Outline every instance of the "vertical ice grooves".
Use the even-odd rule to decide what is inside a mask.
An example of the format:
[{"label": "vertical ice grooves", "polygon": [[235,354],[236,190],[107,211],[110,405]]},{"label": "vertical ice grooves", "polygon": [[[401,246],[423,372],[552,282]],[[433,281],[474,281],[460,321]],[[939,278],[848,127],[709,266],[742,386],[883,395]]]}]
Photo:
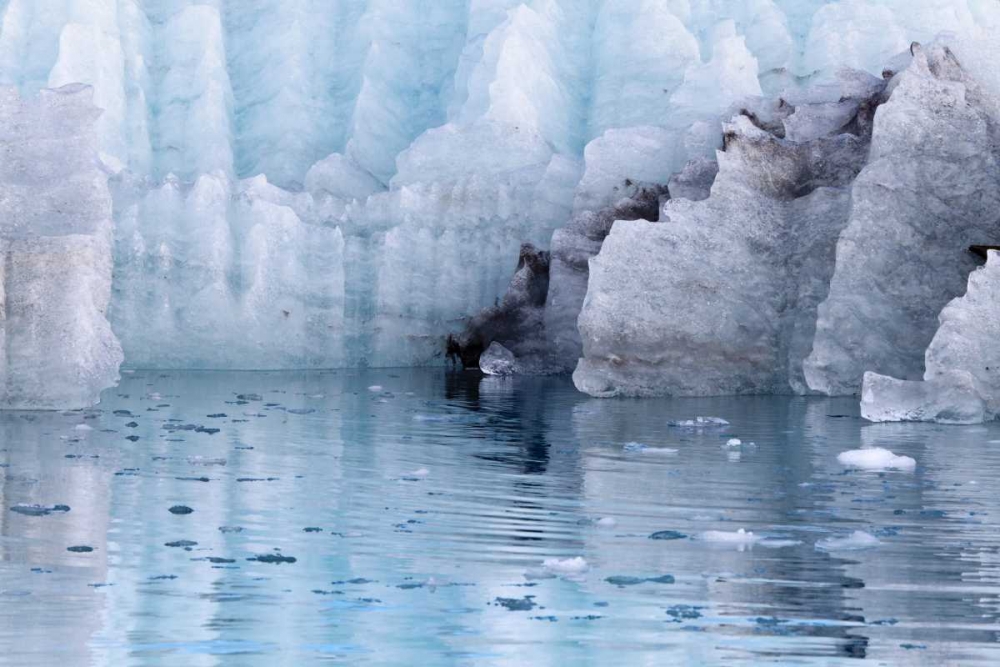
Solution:
[{"label": "vertical ice grooves", "polygon": [[347,152],[360,165],[385,183],[395,174],[395,157],[425,130],[444,123],[449,82],[456,69],[466,30],[466,0],[372,0],[364,19],[364,29],[370,31],[371,43],[364,65],[363,80],[354,109]]},{"label": "vertical ice grooves", "polygon": [[234,83],[236,172],[242,178],[266,173],[271,181],[286,187],[301,184],[307,167],[334,152],[343,150],[348,114],[342,99],[354,99],[359,85],[359,67],[365,41],[358,24],[365,5],[337,0],[332,2],[315,0],[230,0],[226,5],[225,20],[229,70]]},{"label": "vertical ice grooves", "polygon": [[[232,336],[237,318],[284,327],[301,343],[296,350],[245,350],[226,362],[249,368],[261,358],[311,363],[336,357],[340,351],[312,349],[322,325],[346,346],[349,363],[427,363],[439,353],[443,336],[503,291],[523,240],[547,245],[553,231],[575,213],[616,204],[630,183],[663,184],[692,157],[712,157],[722,138],[721,120],[753,97],[800,90],[805,81],[828,85],[844,63],[881,75],[886,57],[946,30],[960,36],[960,60],[978,63],[977,75],[1000,87],[994,64],[1000,9],[995,0],[366,0],[0,0],[0,82],[27,92],[75,81],[90,84],[104,113],[98,121],[99,149],[115,177],[118,260],[116,290],[118,319],[131,355],[177,367],[206,358],[211,349],[185,347],[185,340],[208,340],[206,322],[193,315],[207,281],[231,316],[213,323]],[[289,282],[323,264],[317,256],[276,275],[250,271],[249,260],[273,258],[261,239],[281,245],[288,234],[295,258],[325,238],[338,284],[324,286],[327,297],[309,292],[319,280],[308,274],[299,288]],[[174,348],[144,335],[148,316]],[[275,276],[282,289],[249,297],[254,288]],[[165,272],[184,288],[159,292]],[[135,306],[134,320],[122,325],[126,302]],[[337,315],[319,301],[340,302],[347,304]],[[247,312],[244,301],[270,310]]]}]

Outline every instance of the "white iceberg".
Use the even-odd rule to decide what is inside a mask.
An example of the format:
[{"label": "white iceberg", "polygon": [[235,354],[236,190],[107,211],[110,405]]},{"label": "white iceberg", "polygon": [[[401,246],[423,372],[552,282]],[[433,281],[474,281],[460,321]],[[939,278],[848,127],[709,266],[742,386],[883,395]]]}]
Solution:
[{"label": "white iceberg", "polygon": [[914,471],[917,462],[911,457],[897,455],[887,449],[875,447],[848,451],[839,454],[837,458],[838,462],[847,467],[865,470],[891,470]]}]

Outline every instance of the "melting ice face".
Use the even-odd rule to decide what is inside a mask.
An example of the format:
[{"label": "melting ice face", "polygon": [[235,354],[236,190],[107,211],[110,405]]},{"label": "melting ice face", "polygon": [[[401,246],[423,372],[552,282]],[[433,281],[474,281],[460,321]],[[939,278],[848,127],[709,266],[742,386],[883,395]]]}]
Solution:
[{"label": "melting ice face", "polygon": [[847,65],[876,73],[913,40],[929,40],[942,29],[959,36],[968,63],[984,60],[972,45],[998,27],[997,7],[987,0],[958,0],[945,10],[934,0],[871,4],[760,2],[748,4],[680,3],[663,0],[509,0],[474,2],[264,0],[256,3],[167,1],[154,3],[8,0],[0,10],[0,82],[30,96],[40,88],[80,82],[94,87],[97,147],[112,178],[115,228],[112,321],[130,365],[161,367],[285,368],[442,363],[442,340],[462,318],[493,302],[505,287],[522,241],[547,246],[552,232],[575,211],[613,204],[625,182],[663,184],[692,157],[711,157],[721,145],[721,122],[739,100],[796,86],[795,74],[821,79]]}]

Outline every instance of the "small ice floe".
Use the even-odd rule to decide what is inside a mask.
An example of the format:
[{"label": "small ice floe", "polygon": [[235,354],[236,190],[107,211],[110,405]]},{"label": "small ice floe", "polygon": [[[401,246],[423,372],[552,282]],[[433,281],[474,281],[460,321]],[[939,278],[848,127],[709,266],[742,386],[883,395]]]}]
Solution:
[{"label": "small ice floe", "polygon": [[159,401],[163,399],[163,397],[160,393],[156,392],[151,392],[146,395],[146,398],[150,400]]},{"label": "small ice floe", "polygon": [[869,549],[877,547],[881,545],[881,541],[874,536],[863,531],[854,531],[851,535],[843,537],[833,537],[825,538],[817,542],[815,546],[817,550],[829,552],[838,551],[855,551]]},{"label": "small ice floe", "polygon": [[595,523],[595,525],[602,528],[613,528],[617,526],[617,520],[612,517],[605,517],[598,519]]},{"label": "small ice floe", "polygon": [[741,551],[751,547],[765,539],[754,534],[754,533],[741,528],[735,532],[719,531],[708,531],[704,532],[699,535],[699,540],[710,543],[735,546]]},{"label": "small ice floe", "polygon": [[913,471],[917,465],[914,459],[906,456],[898,456],[885,448],[867,448],[847,451],[837,455],[838,462],[847,467],[873,471],[890,470]]},{"label": "small ice floe", "polygon": [[623,451],[627,453],[634,453],[648,455],[671,455],[676,454],[679,450],[665,447],[653,447],[637,442],[628,442],[623,447]]},{"label": "small ice floe", "polygon": [[77,424],[74,428],[74,430],[79,431],[92,431],[94,428],[84,423],[80,423],[82,424]]},{"label": "small ice floe", "polygon": [[742,440],[737,438],[730,438],[726,443],[726,447],[741,447],[743,444]]},{"label": "small ice floe", "polygon": [[368,391],[374,393],[379,393],[383,391],[383,386],[379,385],[373,385],[368,387]]},{"label": "small ice floe", "polygon": [[572,558],[562,559],[554,558],[546,559],[543,563],[543,569],[551,573],[559,575],[576,575],[584,573],[589,569],[589,565],[585,559],[581,557],[576,557]]},{"label": "small ice floe", "polygon": [[668,421],[667,425],[676,428],[719,428],[729,426],[730,422],[724,419],[717,417],[708,417],[700,416],[693,419],[674,421]]}]

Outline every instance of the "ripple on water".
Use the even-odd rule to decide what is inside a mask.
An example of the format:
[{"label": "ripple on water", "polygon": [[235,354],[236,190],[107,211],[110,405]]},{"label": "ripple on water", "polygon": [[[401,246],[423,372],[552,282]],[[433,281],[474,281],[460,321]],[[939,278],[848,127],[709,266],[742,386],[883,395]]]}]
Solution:
[{"label": "ripple on water", "polygon": [[[63,663],[168,665],[227,655],[246,664],[345,662],[353,664],[848,664],[865,657],[887,664],[998,664],[1000,482],[1000,427],[949,429],[925,425],[864,425],[852,400],[769,398],[596,401],[577,394],[566,378],[514,378],[502,383],[440,371],[290,373],[135,373],[105,395],[99,410],[82,414],[0,414],[0,492],[5,508],[0,549],[0,647],[14,647],[9,660],[31,667]],[[863,464],[875,448],[891,452],[897,469],[840,464],[838,454],[860,451]]]}]

